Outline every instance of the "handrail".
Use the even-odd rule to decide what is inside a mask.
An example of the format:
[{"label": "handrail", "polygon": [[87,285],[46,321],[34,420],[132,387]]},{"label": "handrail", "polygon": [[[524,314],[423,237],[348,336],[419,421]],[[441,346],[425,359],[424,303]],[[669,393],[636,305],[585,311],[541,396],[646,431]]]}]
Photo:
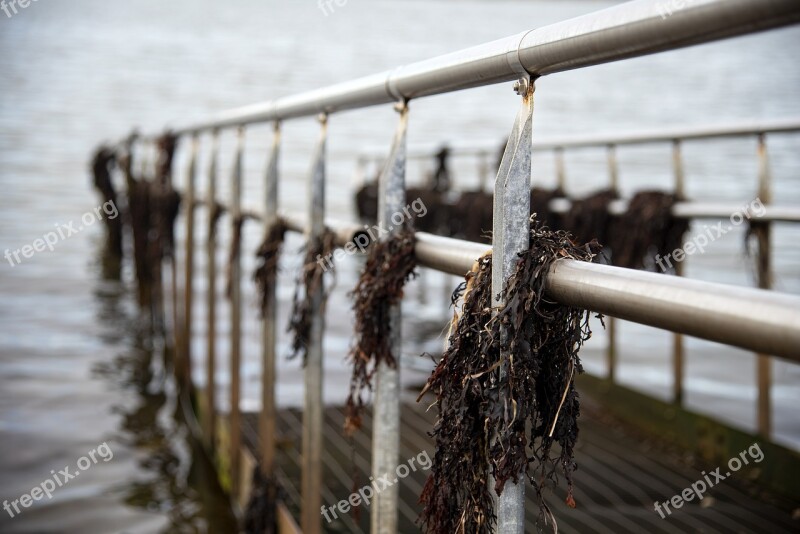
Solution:
[{"label": "handrail", "polygon": [[[549,295],[562,304],[581,308],[642,324],[762,353],[770,354],[800,363],[800,297],[763,290],[695,280],[598,264],[559,260],[549,274],[547,289]],[[460,277],[470,270],[477,259],[491,250],[492,246],[416,231],[416,255],[419,265]],[[359,232],[360,227],[351,223],[326,219],[326,224],[337,236],[337,244],[341,246],[351,241]],[[304,218],[296,214],[284,214],[289,230],[301,233],[308,227]]]},{"label": "handrail", "polygon": [[[565,305],[578,307],[643,324],[741,348],[782,357],[800,363],[800,298],[769,291],[701,281],[604,265],[563,259],[556,262],[547,279],[547,290],[550,297]],[[457,275],[466,274],[477,258],[491,249],[486,245],[417,232],[416,256],[421,265]]]},{"label": "handrail", "polygon": [[[743,121],[720,124],[665,128],[658,130],[638,130],[616,133],[543,137],[534,139],[532,144],[533,150],[548,150],[631,145],[638,144],[664,143],[676,141],[698,140],[768,134],[800,132],[800,116],[785,119],[764,121]],[[480,141],[461,143],[455,146],[447,145],[450,157],[471,156],[497,156],[500,143],[496,141],[484,140]],[[434,156],[443,146],[426,144],[409,147],[408,159],[426,159]],[[366,147],[358,153],[358,158],[363,162],[370,160],[379,160],[387,156],[385,147]]]},{"label": "handrail", "polygon": [[540,76],[728,38],[800,22],[800,4],[794,0],[694,0],[665,18],[662,0],[635,0],[582,16],[385,72],[291,96],[234,109],[203,122],[173,127],[175,134],[191,134],[203,131],[275,121],[372,106],[508,81],[527,75]]}]

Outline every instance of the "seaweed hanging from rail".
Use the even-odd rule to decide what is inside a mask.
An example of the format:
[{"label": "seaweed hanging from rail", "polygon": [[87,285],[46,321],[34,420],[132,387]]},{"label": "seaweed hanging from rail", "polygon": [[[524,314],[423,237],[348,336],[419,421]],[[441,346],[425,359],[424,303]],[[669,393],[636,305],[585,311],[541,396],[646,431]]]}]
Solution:
[{"label": "seaweed hanging from rail", "polygon": [[606,189],[595,192],[584,198],[573,200],[570,209],[563,217],[563,228],[571,233],[575,238],[575,242],[586,243],[595,240],[605,246],[610,239],[614,217],[609,213],[610,203],[620,197],[614,189]]},{"label": "seaweed hanging from rail", "polygon": [[[522,253],[511,277],[505,285],[502,294],[504,306],[496,310],[492,309],[491,254],[481,257],[457,292],[464,291],[461,315],[454,317],[447,348],[420,396],[430,389],[436,396],[439,414],[433,433],[436,441],[436,452],[431,471],[420,498],[424,508],[421,518],[427,533],[490,533],[496,520],[492,495],[487,482],[487,474],[494,476],[496,492],[501,493],[507,482],[520,482],[528,475],[536,491],[541,511],[539,519],[554,520],[543,498],[545,486],[557,484],[559,465],[568,485],[567,504],[575,506],[572,494],[572,474],[575,468],[574,449],[578,433],[579,402],[573,379],[583,370],[578,355],[579,348],[590,336],[587,311],[556,304],[544,295],[547,273],[555,261],[562,258],[592,261],[596,243],[576,246],[565,231],[550,231],[533,218],[529,250]],[[561,450],[551,457],[551,448],[557,442]],[[526,424],[530,424],[530,434],[526,435]]]},{"label": "seaweed hanging from rail", "polygon": [[542,225],[552,229],[559,229],[563,228],[562,215],[551,211],[550,206],[551,202],[555,199],[562,198],[566,198],[564,191],[559,187],[552,189],[533,187],[530,192],[530,209],[531,213],[536,215],[536,219]]},{"label": "seaweed hanging from rail", "polygon": [[258,288],[260,299],[260,309],[263,316],[267,307],[269,295],[273,294],[277,276],[280,253],[283,244],[287,226],[281,218],[277,218],[267,229],[263,240],[256,253],[256,257],[258,262],[253,278]]},{"label": "seaweed hanging from rail", "polygon": [[350,295],[354,300],[353,308],[355,313],[355,342],[348,356],[353,366],[350,390],[345,406],[346,417],[344,429],[349,436],[361,427],[364,404],[362,393],[367,389],[372,390],[372,379],[380,363],[384,362],[392,368],[396,368],[398,355],[392,353],[391,308],[402,300],[404,284],[415,276],[416,259],[414,250],[415,244],[414,232],[410,224],[406,224],[401,230],[384,241],[373,244],[357,284]]},{"label": "seaweed hanging from rail", "polygon": [[[117,193],[112,180],[112,170],[116,163],[116,152],[108,146],[101,146],[96,151],[92,160],[93,182],[95,187],[100,193],[104,204],[109,203],[118,208],[118,200]],[[108,217],[103,218],[107,233],[107,242],[106,249],[114,258],[121,260],[123,256],[122,229],[122,217],[117,216],[112,219]]]},{"label": "seaweed hanging from rail", "polygon": [[231,237],[226,274],[226,285],[225,294],[228,299],[232,299],[233,281],[234,273],[233,271],[235,260],[239,257],[241,248],[242,234],[243,227],[246,217],[242,214],[232,218],[232,226]]},{"label": "seaweed hanging from rail", "polygon": [[273,534],[277,532],[277,506],[279,488],[276,480],[272,477],[265,476],[262,472],[261,466],[256,465],[253,469],[250,497],[244,512],[243,525],[243,532],[247,534]]},{"label": "seaweed hanging from rail", "polygon": [[769,242],[771,230],[771,226],[769,222],[756,220],[747,215],[746,219],[747,225],[744,237],[744,254],[754,278],[756,286],[762,289],[768,289],[772,288],[773,283],[770,266],[769,247]]},{"label": "seaweed hanging from rail", "polygon": [[[322,285],[327,271],[333,268],[333,264],[331,260],[335,247],[336,235],[326,227],[323,234],[316,238],[312,238],[306,245],[306,251],[302,268],[297,280],[292,311],[287,331],[292,334],[291,350],[289,358],[293,359],[302,353],[302,362],[304,367],[306,362],[311,332],[313,305],[311,298]],[[324,313],[328,293],[327,289],[323,291],[320,313]]]},{"label": "seaweed hanging from rail", "polygon": [[174,253],[174,228],[181,204],[181,195],[174,187],[172,183],[172,164],[179,137],[167,131],[157,139],[159,153],[156,165],[156,175],[151,187],[154,204],[153,214],[156,220],[152,222],[156,228],[158,255],[161,259],[171,258]]},{"label": "seaweed hanging from rail", "polygon": [[683,235],[690,228],[687,220],[676,218],[672,213],[672,208],[680,199],[677,195],[658,191],[642,191],[635,194],[631,200],[625,213],[615,220],[610,242],[612,263],[617,266],[636,269],[654,269],[656,255],[667,256],[674,250],[681,247]]}]

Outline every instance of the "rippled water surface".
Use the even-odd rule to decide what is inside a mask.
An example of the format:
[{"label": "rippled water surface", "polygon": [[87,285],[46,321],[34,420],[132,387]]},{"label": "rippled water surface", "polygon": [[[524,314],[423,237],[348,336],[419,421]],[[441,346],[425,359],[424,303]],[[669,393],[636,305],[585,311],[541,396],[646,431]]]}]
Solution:
[{"label": "rippled water surface", "polygon": [[[34,2],[11,18],[0,16],[0,251],[19,249],[60,225],[76,222],[98,204],[86,167],[90,152],[99,141],[119,139],[135,125],[151,131],[174,122],[379,71],[610,6],[603,1],[349,1],[325,16],[314,0],[212,2],[208,0],[110,2],[75,0]],[[131,286],[108,279],[98,256],[102,227],[88,224],[76,234],[16,265],[0,264],[0,433],[0,499],[13,500],[106,441],[114,452],[113,459],[90,467],[79,477],[13,518],[0,510],[2,532],[89,532],[230,531],[231,519],[202,457],[193,453],[163,369],[162,346],[149,343],[131,302]],[[696,124],[800,116],[800,69],[796,59],[800,29],[792,28],[544,78],[537,83],[534,129],[537,136],[688,126]],[[500,142],[511,126],[518,101],[507,84],[412,102],[410,143]],[[700,341],[688,340],[687,405],[745,428],[753,428],[755,412],[754,363],[751,354]],[[750,139],[688,144],[685,153],[689,195],[695,199],[747,201],[756,197],[755,142]],[[356,156],[364,146],[389,146],[396,117],[388,106],[332,116],[330,123],[329,210],[349,214]],[[623,382],[665,397],[669,387],[670,334],[624,323],[619,375]],[[423,370],[404,374],[409,382],[426,376],[419,352],[439,347],[444,294],[456,281],[432,274],[410,290],[404,359]],[[346,395],[347,370],[343,362],[351,337],[346,290],[354,284],[357,261],[346,261],[330,303],[325,398],[340,403]],[[305,181],[317,125],[310,119],[285,124],[281,203],[286,208],[304,209]],[[752,286],[752,275],[742,254],[742,232],[731,233],[688,262],[686,276]],[[668,145],[620,150],[622,190],[671,185]],[[775,202],[796,206],[800,201],[800,134],[769,137]],[[795,411],[800,398],[800,370],[786,363],[775,362],[775,428],[779,441],[800,448],[800,424]],[[781,224],[775,231],[776,288],[800,294],[800,248],[797,228]],[[606,185],[604,152],[587,150],[566,155],[569,190],[580,193]],[[258,408],[259,353],[254,291],[247,284],[244,407]],[[247,132],[245,208],[259,209],[268,126]],[[285,406],[302,402],[302,376],[294,362],[281,365],[277,396]],[[219,401],[226,399],[227,308],[221,303]],[[285,259],[278,299],[286,311],[299,258],[290,252]],[[534,157],[534,180],[553,185],[552,159],[544,153]],[[455,162],[456,184],[471,188],[477,181],[474,161]],[[589,370],[600,371],[604,336],[600,333],[584,353]],[[233,136],[223,135],[221,169],[230,169]],[[260,230],[247,227],[244,250],[255,248]],[[412,164],[410,179],[418,181],[427,169]],[[195,317],[203,317],[201,282]],[[177,162],[181,183],[186,159],[182,152]],[[194,353],[202,356],[203,340],[198,336]],[[295,252],[301,241],[292,238],[287,249]]]}]

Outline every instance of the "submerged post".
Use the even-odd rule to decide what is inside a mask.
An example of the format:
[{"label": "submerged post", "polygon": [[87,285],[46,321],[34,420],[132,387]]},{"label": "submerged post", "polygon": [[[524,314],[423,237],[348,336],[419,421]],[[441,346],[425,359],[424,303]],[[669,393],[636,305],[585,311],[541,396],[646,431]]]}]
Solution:
[{"label": "submerged post", "polygon": [[[267,480],[272,480],[275,454],[276,424],[275,387],[276,373],[275,369],[276,353],[276,284],[267,284],[262,317],[262,408],[259,421],[259,426],[261,449],[261,471]],[[277,221],[278,203],[278,163],[280,148],[280,122],[275,122],[272,146],[267,165],[265,180],[265,214],[264,223],[265,235]],[[270,489],[274,486],[269,484]]]},{"label": "submerged post", "polygon": [[[322,468],[323,389],[323,350],[322,346],[325,321],[323,303],[325,297],[324,278],[321,277],[319,286],[311,289],[312,293],[307,296],[313,311],[311,321],[305,368],[305,395],[303,421],[301,492],[303,505],[301,527],[304,534],[320,534],[322,517],[320,513],[321,503]],[[324,220],[325,212],[325,166],[327,131],[327,115],[320,115],[321,131],[309,180],[309,216],[310,226],[307,231],[307,246],[311,246],[323,238],[325,230]]]},{"label": "submerged post", "polygon": [[[235,245],[230,260],[230,283],[231,329],[230,382],[230,445],[231,493],[234,497],[239,497],[241,468],[240,456],[241,438],[240,389],[241,367],[241,315],[242,311],[241,302],[241,246]],[[243,156],[245,128],[240,126],[237,131],[237,143],[232,177],[231,196],[232,239],[236,239],[236,233],[241,231],[241,184],[243,168],[242,162]]]},{"label": "submerged post", "polygon": [[[529,247],[530,188],[532,139],[533,81],[527,76],[516,82],[515,89],[522,97],[522,103],[509,139],[494,186],[492,284],[493,306],[498,307],[503,305],[501,294],[505,283],[513,272],[519,254]],[[507,482],[496,502],[497,523],[496,532],[506,534],[522,534],[524,530],[524,479],[515,484],[511,481]],[[497,429],[499,433],[507,429]],[[506,371],[501,367],[501,374]]]},{"label": "submerged post", "polygon": [[[390,349],[395,358],[396,363],[394,367],[382,360],[377,366],[375,379],[374,416],[372,450],[372,476],[375,481],[388,474],[394,473],[399,460],[399,446],[400,408],[399,404],[401,345],[401,305],[397,304],[389,309]],[[380,175],[378,224],[389,230],[389,234],[381,239],[388,240],[403,229],[392,220],[394,214],[401,213],[405,205],[406,146],[408,117],[408,108],[406,102],[398,105],[400,120],[388,160]],[[371,532],[378,534],[393,534],[397,531],[398,511],[398,485],[393,485],[376,494],[371,510]]]},{"label": "submerged post", "polygon": [[196,133],[192,138],[190,162],[187,176],[185,209],[186,219],[184,293],[184,313],[183,336],[177,364],[178,368],[178,378],[183,388],[191,383],[191,358],[192,324],[194,258],[194,238],[195,214],[194,210],[197,161],[199,146],[199,138]]},{"label": "submerged post", "polygon": [[206,444],[212,451],[215,445],[216,427],[216,382],[215,378],[216,356],[216,251],[217,247],[216,236],[217,201],[216,200],[219,135],[218,130],[214,130],[212,134],[212,149],[208,175],[207,203],[208,231],[206,252],[207,258],[207,286],[206,300],[207,308],[206,393],[206,415],[205,436]]},{"label": "submerged post", "polygon": [[[675,404],[681,405],[683,401],[683,384],[685,360],[683,340],[683,335],[677,332],[673,334],[673,384],[672,399]],[[673,148],[672,152],[674,179],[674,193],[682,200],[685,196],[685,181],[680,140],[676,139],[673,142]],[[683,262],[675,262],[675,272],[676,276],[682,276],[684,271],[683,266]]]},{"label": "submerged post", "polygon": [[[772,432],[771,391],[772,378],[771,356],[764,354],[757,354],[757,380],[758,386],[757,419],[758,434],[770,439]],[[758,242],[757,267],[758,285],[760,289],[771,289],[772,285],[771,252],[771,224],[767,222],[751,223]],[[758,197],[765,206],[772,202],[771,181],[765,136],[762,132],[758,137],[758,160],[759,164],[758,187]]]}]

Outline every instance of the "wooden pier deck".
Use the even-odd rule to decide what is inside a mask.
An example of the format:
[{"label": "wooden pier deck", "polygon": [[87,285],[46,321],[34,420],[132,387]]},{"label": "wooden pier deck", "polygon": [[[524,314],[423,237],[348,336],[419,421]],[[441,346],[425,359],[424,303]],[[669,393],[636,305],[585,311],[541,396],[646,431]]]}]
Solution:
[{"label": "wooden pier deck", "polygon": [[[700,504],[695,500],[687,503],[663,520],[654,509],[654,501],[664,502],[702,478],[701,469],[689,463],[685,456],[656,444],[604,412],[599,405],[585,400],[582,410],[580,435],[576,456],[579,467],[575,475],[575,497],[578,507],[572,510],[564,504],[565,490],[563,485],[548,496],[547,502],[557,517],[559,532],[615,534],[644,532],[678,534],[688,532],[797,532],[798,520],[792,520],[792,503],[766,496],[748,481],[744,473],[737,473],[712,488]],[[368,484],[371,452],[371,417],[366,413],[363,430],[351,440],[343,435],[344,414],[340,407],[328,407],[324,413],[323,502],[327,507],[348,498],[354,488]],[[294,516],[298,518],[301,503],[300,492],[301,410],[285,409],[278,413],[279,444],[276,468],[285,503]],[[433,440],[427,434],[433,426],[435,410],[425,413],[423,405],[406,404],[402,407],[400,463],[425,451],[433,458]],[[416,521],[421,509],[417,501],[428,472],[418,469],[400,482],[399,532],[420,532]],[[369,532],[369,509],[362,505],[358,515],[351,510],[328,523],[323,519],[325,532]],[[256,450],[258,437],[256,414],[245,414],[243,425],[243,441],[252,452]],[[536,532],[538,508],[529,489],[526,493],[526,532]]]}]

